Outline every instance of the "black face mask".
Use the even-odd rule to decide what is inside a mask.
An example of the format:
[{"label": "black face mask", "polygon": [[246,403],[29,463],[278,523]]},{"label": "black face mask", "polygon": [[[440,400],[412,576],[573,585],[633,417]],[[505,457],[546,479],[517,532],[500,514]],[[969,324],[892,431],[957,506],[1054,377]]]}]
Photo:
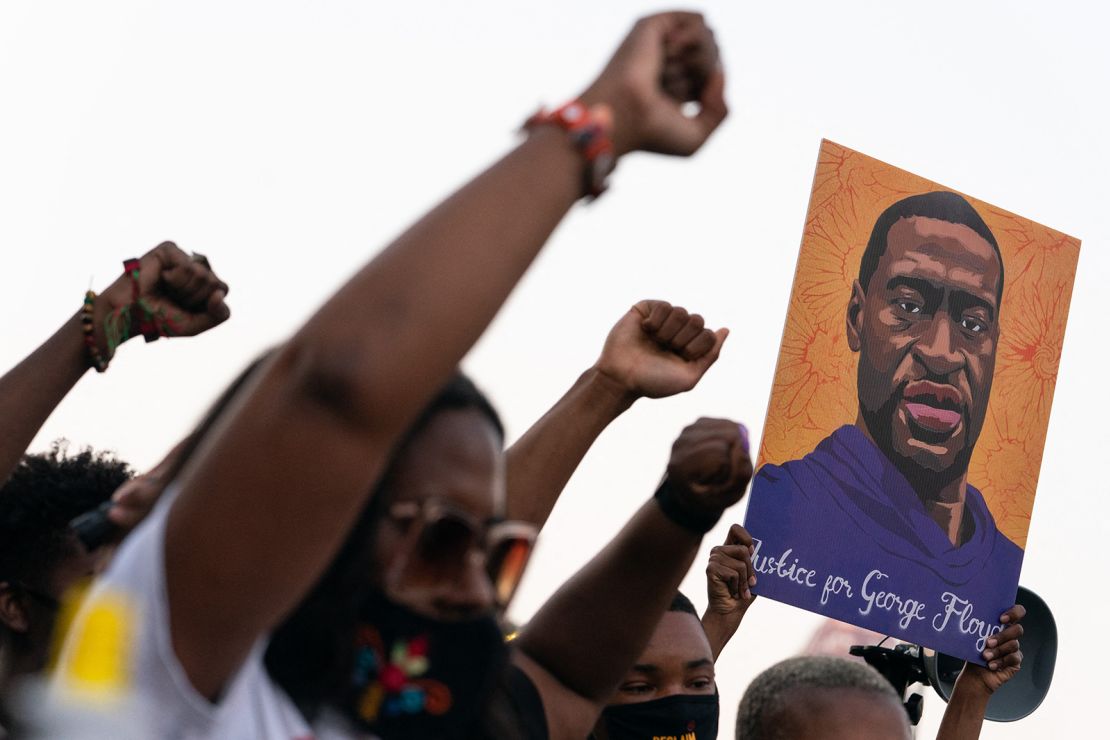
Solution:
[{"label": "black face mask", "polygon": [[508,649],[493,616],[459,622],[443,622],[423,617],[375,592],[364,603],[355,637],[355,655],[349,693],[343,707],[354,723],[386,740],[406,738],[445,740],[473,736],[498,679],[508,662]]},{"label": "black face mask", "polygon": [[640,703],[609,706],[601,713],[601,720],[607,731],[609,740],[715,740],[717,736],[719,712],[719,695],[677,695]]}]

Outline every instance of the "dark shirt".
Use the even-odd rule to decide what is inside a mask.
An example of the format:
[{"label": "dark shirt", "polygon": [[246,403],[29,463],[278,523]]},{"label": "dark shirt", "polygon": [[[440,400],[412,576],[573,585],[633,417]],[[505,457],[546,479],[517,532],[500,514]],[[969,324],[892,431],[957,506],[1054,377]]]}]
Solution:
[{"label": "dark shirt", "polygon": [[861,431],[850,424],[835,431],[804,458],[779,465],[764,465],[755,477],[745,525],[759,546],[753,563],[759,583],[752,591],[831,617],[980,663],[987,632],[998,632],[998,617],[1013,604],[1024,552],[999,532],[979,490],[967,485],[964,515],[971,533],[961,546],[954,546],[903,475]]},{"label": "dark shirt", "polygon": [[549,740],[544,706],[538,691],[524,672],[511,663],[503,673],[486,713],[486,719],[483,725],[484,732],[481,740]]}]

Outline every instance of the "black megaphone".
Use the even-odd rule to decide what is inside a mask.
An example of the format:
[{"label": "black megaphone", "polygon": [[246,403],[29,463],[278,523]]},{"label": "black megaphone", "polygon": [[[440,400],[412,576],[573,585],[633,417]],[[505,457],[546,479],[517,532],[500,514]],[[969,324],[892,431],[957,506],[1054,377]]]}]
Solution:
[{"label": "black megaphone", "polygon": [[[991,696],[984,718],[992,721],[1009,722],[1025,718],[1039,707],[1049,690],[1054,670],[1058,643],[1058,635],[1054,617],[1044,600],[1028,589],[1019,586],[1016,601],[1027,610],[1021,623],[1025,631],[1020,642],[1023,657],[1021,670]],[[915,683],[928,683],[946,703],[950,698],[956,681],[965,664],[964,660],[915,645],[900,644],[892,648],[873,646],[852,646],[851,655],[862,657],[889,680],[901,696],[905,697],[908,687]],[[914,726],[920,718],[922,706],[920,696],[911,696],[906,702],[906,709]]]},{"label": "black megaphone", "polygon": [[[1025,632],[1021,639],[1022,669],[990,698],[985,716],[988,720],[1006,722],[1020,720],[1035,711],[1043,701],[1050,688],[1057,654],[1058,636],[1055,620],[1045,601],[1028,589],[1019,586],[1016,602],[1026,608],[1026,615],[1021,622]],[[922,651],[925,672],[929,683],[947,703],[951,695],[955,681],[964,665],[963,660],[927,649]]]}]

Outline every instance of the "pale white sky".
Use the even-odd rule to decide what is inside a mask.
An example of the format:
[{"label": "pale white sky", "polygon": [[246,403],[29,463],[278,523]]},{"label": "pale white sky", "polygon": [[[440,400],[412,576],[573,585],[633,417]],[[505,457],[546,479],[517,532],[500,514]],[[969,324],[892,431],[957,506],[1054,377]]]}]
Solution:
[{"label": "pale white sky", "polygon": [[[745,420],[758,438],[770,387],[819,141],[823,136],[1078,237],[1084,241],[1022,581],[1049,601],[1061,632],[1060,655],[1052,693],[1038,712],[1020,724],[987,726],[984,738],[1089,737],[1102,697],[1101,663],[1093,654],[1106,600],[1100,579],[1110,564],[1101,544],[1110,534],[1110,488],[1091,462],[1106,456],[1110,402],[1095,386],[1110,358],[1104,341],[1102,283],[1110,274],[1110,217],[1106,216],[1110,66],[1102,32],[1110,18],[1092,2],[904,2],[704,3],[727,63],[732,116],[692,162],[635,156],[622,163],[604,200],[573,212],[465,365],[503,412],[512,437],[524,431],[595,357],[607,329],[635,299],[654,296],[685,305],[734,330],[720,361],[697,390],[680,398],[639,404],[609,430],[587,459],[554,514],[512,613],[521,620],[597,549],[653,490],[677,431],[701,414]],[[79,306],[83,290],[105,286],[121,261],[167,238],[206,254],[231,285],[232,321],[202,339],[125,347],[105,377],[87,377],[50,420],[34,447],[60,436],[114,450],[140,468],[151,463],[189,428],[220,388],[257,352],[290,333],[345,277],[428,207],[513,143],[516,124],[542,102],[557,103],[584,87],[637,15],[667,6],[633,2],[410,2],[194,0],[187,2],[7,0],[0,8],[0,232],[7,281],[0,307],[6,318],[0,366],[11,367]],[[803,646],[817,618],[766,600],[758,605],[718,666],[722,701],[721,738],[730,737],[736,702],[752,675]],[[685,583],[687,594],[704,606],[703,556]],[[932,737],[943,708],[930,700],[919,737]],[[706,539],[703,555],[742,514],[742,505]]]}]

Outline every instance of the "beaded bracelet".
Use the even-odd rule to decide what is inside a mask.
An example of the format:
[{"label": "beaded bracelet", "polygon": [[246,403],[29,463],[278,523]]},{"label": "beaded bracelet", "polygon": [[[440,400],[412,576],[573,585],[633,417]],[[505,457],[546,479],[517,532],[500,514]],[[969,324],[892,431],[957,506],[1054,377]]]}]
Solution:
[{"label": "beaded bracelet", "polygon": [[583,178],[585,194],[594,199],[601,195],[607,187],[607,179],[615,167],[616,162],[611,135],[612,129],[612,114],[607,105],[587,106],[578,100],[574,100],[553,111],[548,111],[543,108],[526,120],[523,127],[527,132],[540,125],[555,125],[567,132],[572,142],[582,155],[586,164]]},{"label": "beaded bracelet", "polygon": [[99,373],[104,373],[107,369],[110,362],[102,356],[96,341],[93,315],[95,302],[97,295],[94,291],[90,290],[86,292],[82,308],[81,322],[84,335],[84,341],[90,365]]}]

